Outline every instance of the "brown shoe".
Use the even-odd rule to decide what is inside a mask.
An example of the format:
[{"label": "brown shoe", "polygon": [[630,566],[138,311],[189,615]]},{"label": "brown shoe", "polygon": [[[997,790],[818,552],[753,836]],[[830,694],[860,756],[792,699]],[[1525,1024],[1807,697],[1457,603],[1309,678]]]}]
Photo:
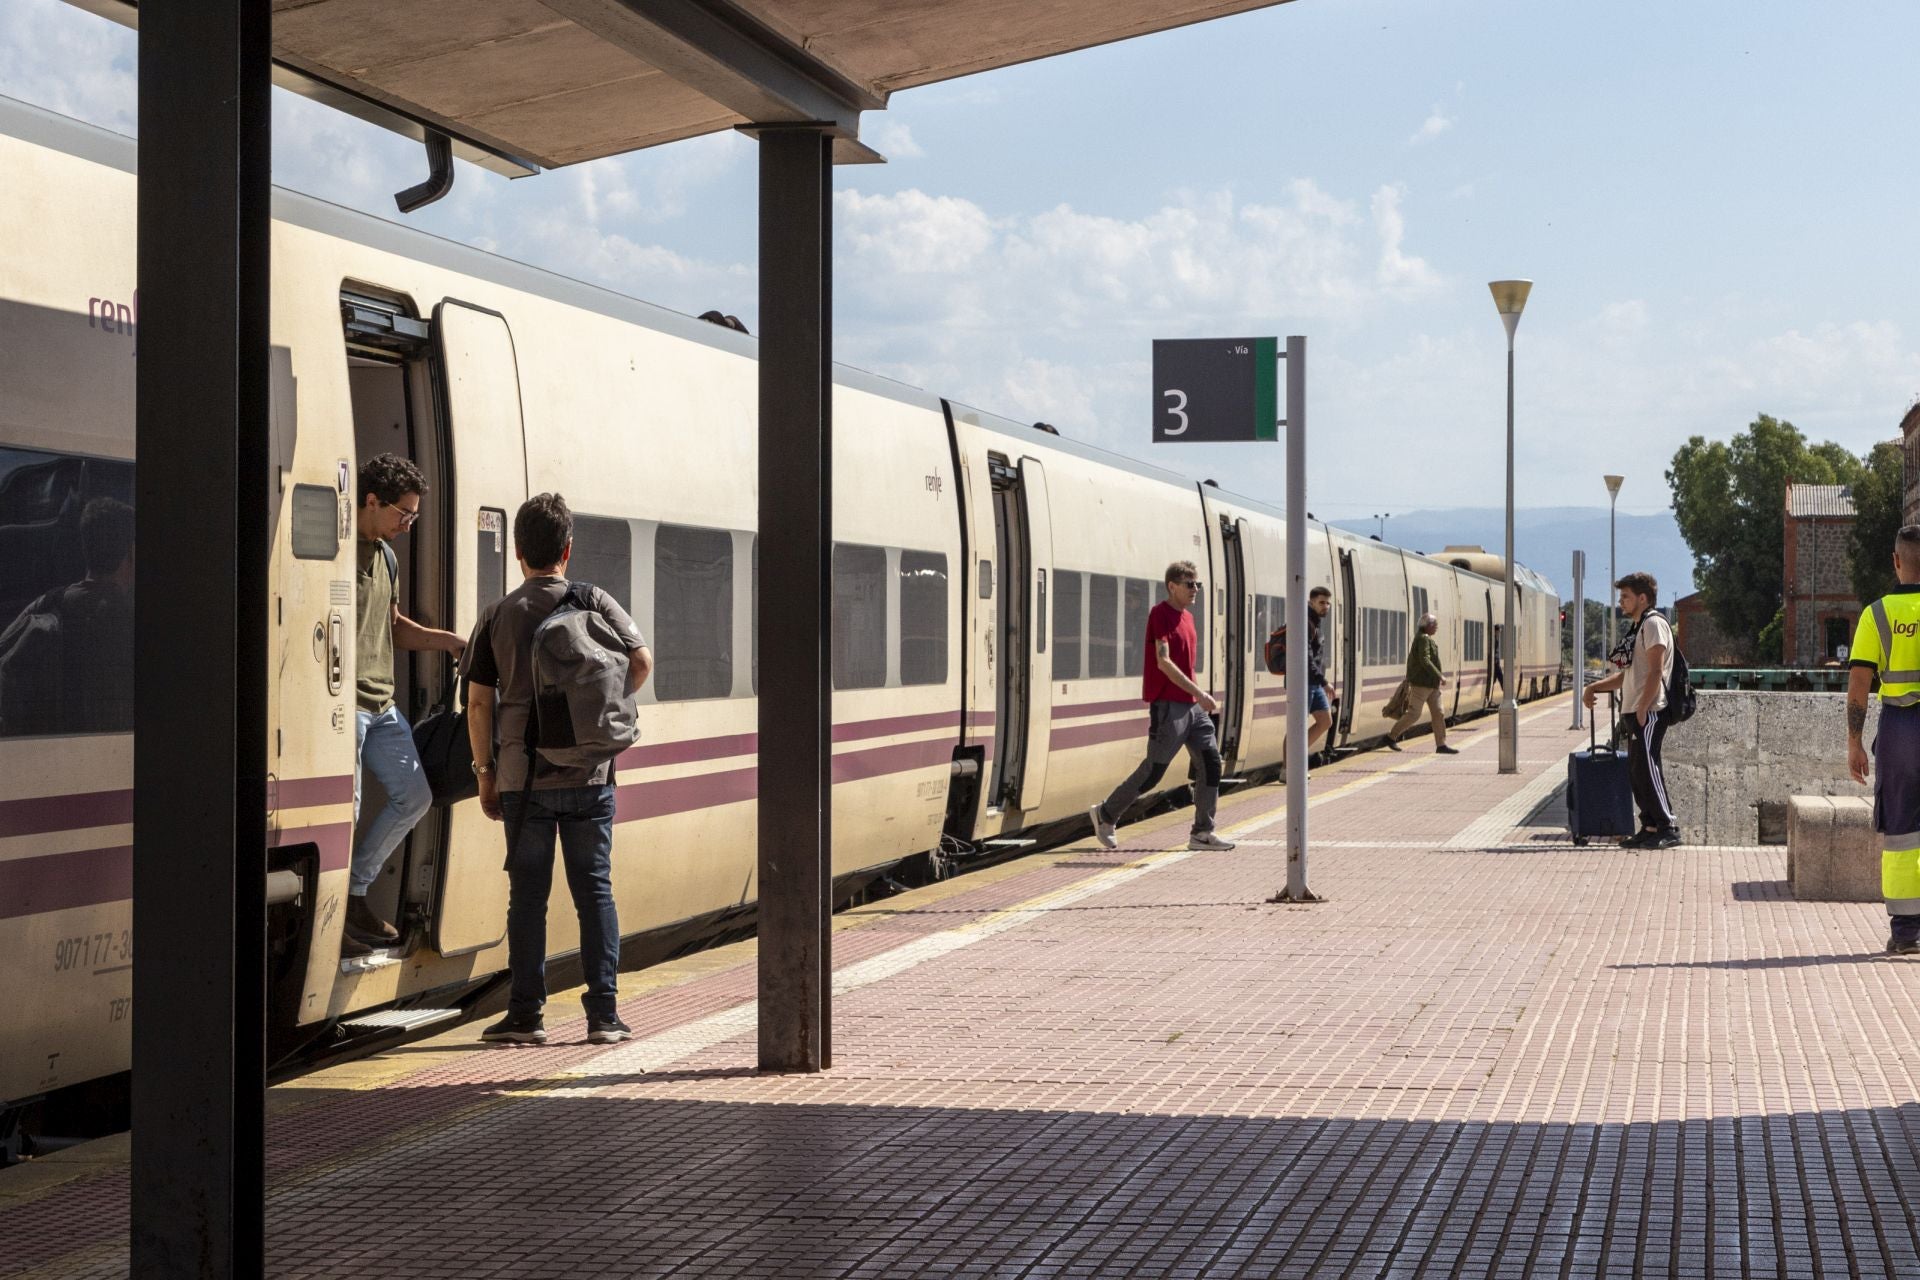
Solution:
[{"label": "brown shoe", "polygon": [[345,923],[348,933],[375,947],[387,946],[397,942],[399,935],[397,929],[374,912],[364,895],[349,895]]}]

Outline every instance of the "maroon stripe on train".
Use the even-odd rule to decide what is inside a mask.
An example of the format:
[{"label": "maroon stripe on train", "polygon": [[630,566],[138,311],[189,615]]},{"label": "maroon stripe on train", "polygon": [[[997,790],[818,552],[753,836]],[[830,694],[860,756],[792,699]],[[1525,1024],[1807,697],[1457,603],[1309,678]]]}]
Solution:
[{"label": "maroon stripe on train", "polygon": [[338,823],[285,829],[269,834],[274,848],[286,848],[308,843],[316,844],[319,852],[319,871],[326,872],[340,870],[350,866],[354,827],[351,822]]},{"label": "maroon stripe on train", "polygon": [[352,802],[353,796],[353,776],[348,774],[341,776],[269,780],[268,811]]},{"label": "maroon stripe on train", "polygon": [[837,754],[833,758],[833,779],[835,783],[850,782],[897,773],[950,765],[953,743],[942,740],[932,740]]},{"label": "maroon stripe on train", "polygon": [[757,795],[757,767],[747,767],[689,777],[623,784],[616,787],[616,821],[625,822],[686,812],[754,800]]},{"label": "maroon stripe on train", "polygon": [[1139,712],[1146,705],[1139,697],[1122,700],[1061,706],[1056,705],[1051,711],[1051,720],[1058,721],[1089,717],[1127,711]]},{"label": "maroon stripe on train", "polygon": [[959,728],[962,723],[962,714],[954,710],[885,718],[834,725],[831,739],[836,742],[850,741],[941,728]]},{"label": "maroon stripe on train", "polygon": [[740,734],[639,745],[625,751],[616,759],[616,769],[688,763],[754,753],[757,749],[757,733]]},{"label": "maroon stripe on train", "polygon": [[115,825],[131,822],[133,815],[133,791],[128,789],[29,798],[0,802],[0,837],[38,834],[89,827]]},{"label": "maroon stripe on train", "polygon": [[1287,703],[1283,701],[1276,703],[1255,707],[1254,714],[1255,719],[1278,717],[1285,714],[1287,707]]},{"label": "maroon stripe on train", "polygon": [[0,919],[8,919],[129,899],[132,892],[132,849],[130,845],[76,851],[0,862]]},{"label": "maroon stripe on train", "polygon": [[1066,750],[1125,739],[1144,738],[1149,722],[1149,717],[1136,715],[1123,720],[1109,721],[1051,729],[1048,743],[1051,750]]}]

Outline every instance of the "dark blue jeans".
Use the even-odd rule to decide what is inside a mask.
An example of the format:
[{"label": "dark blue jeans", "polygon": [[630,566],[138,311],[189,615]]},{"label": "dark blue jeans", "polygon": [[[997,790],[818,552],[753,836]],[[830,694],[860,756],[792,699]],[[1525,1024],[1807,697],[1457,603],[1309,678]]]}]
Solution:
[{"label": "dark blue jeans", "polygon": [[539,1015],[545,1001],[546,911],[552,884],[555,841],[557,834],[568,884],[579,920],[580,953],[586,989],[582,1002],[589,1017],[610,1016],[615,1012],[620,936],[610,874],[615,799],[612,785],[506,793],[500,796],[509,845],[506,866],[511,888],[507,924],[511,981],[509,1012],[519,1015]]}]

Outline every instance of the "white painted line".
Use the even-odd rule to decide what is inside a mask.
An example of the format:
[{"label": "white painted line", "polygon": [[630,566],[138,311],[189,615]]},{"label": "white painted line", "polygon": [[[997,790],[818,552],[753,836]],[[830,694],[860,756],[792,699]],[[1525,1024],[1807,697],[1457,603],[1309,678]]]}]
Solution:
[{"label": "white painted line", "polygon": [[[833,990],[836,997],[878,982],[1030,922],[1048,912],[1070,906],[1193,856],[1191,851],[1175,850],[1151,855],[967,924],[908,943],[834,973]],[[757,1001],[750,1001],[674,1029],[625,1044],[573,1067],[561,1075],[586,1079],[658,1070],[708,1047],[753,1031],[757,1024]],[[575,1090],[564,1087],[536,1090],[544,1096],[593,1091],[592,1085]]]},{"label": "white painted line", "polygon": [[1564,782],[1564,778],[1551,769],[1537,775],[1525,785],[1439,846],[1446,849],[1481,848],[1506,844],[1509,833]]}]

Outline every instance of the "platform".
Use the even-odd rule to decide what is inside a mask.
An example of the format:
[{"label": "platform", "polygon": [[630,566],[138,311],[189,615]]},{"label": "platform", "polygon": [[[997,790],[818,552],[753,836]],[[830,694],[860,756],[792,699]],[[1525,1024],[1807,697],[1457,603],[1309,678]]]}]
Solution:
[{"label": "platform", "polygon": [[[1574,735],[1563,699],[1523,711],[1519,777],[1496,775],[1493,721],[1455,733],[1461,756],[1435,757],[1426,739],[1350,759],[1312,778],[1313,887],[1331,901],[1306,908],[1264,902],[1284,880],[1281,787],[1236,792],[1221,809],[1236,852],[1186,853],[1180,812],[1124,828],[1117,853],[1078,843],[838,916],[836,1065],[821,1076],[756,1076],[751,942],[624,977],[628,1045],[587,1047],[571,993],[549,1005],[549,1047],[484,1050],[473,1026],[274,1090],[269,1138],[272,1275],[553,1276],[1920,1276],[1919,962],[1883,959],[1880,907],[1789,900],[1781,848],[1574,849],[1558,822],[1556,786]],[[115,1276],[126,1269],[124,1138],[0,1175],[0,1275]]]}]

